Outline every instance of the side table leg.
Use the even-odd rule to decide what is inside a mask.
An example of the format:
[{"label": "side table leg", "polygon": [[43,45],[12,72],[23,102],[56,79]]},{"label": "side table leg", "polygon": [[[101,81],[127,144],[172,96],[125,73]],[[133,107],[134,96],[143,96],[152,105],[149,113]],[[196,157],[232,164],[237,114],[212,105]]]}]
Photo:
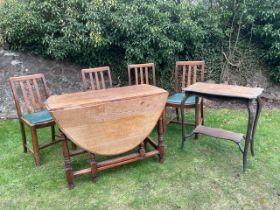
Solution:
[{"label": "side table leg", "polygon": [[248,107],[248,123],[247,132],[246,136],[244,149],[243,156],[243,171],[245,174],[247,167],[247,159],[249,146],[252,139],[252,134],[254,123],[254,114],[253,101],[251,100],[250,99],[247,105]]},{"label": "side table leg", "polygon": [[158,121],[157,129],[158,135],[158,146],[159,156],[159,160],[162,164],[163,163],[164,151],[163,135],[164,131],[163,130],[163,125],[164,127],[163,122],[164,124],[163,119],[163,115],[161,115]]},{"label": "side table leg", "polygon": [[201,98],[201,108],[200,106],[201,110],[201,121],[202,119],[201,124],[204,125],[204,111],[203,102],[203,98]]},{"label": "side table leg", "polygon": [[[201,112],[200,108],[199,103],[199,98],[197,95],[195,98],[195,127],[197,127],[200,123],[200,110]],[[198,139],[199,138],[199,134],[196,133],[195,135],[195,139]]]},{"label": "side table leg", "polygon": [[66,177],[68,184],[69,189],[72,189],[74,187],[73,178],[74,178],[73,171],[71,163],[70,155],[68,146],[67,141],[67,137],[61,132],[62,145],[63,151],[64,160],[65,168]]},{"label": "side table leg", "polygon": [[254,140],[255,140],[254,138],[255,134],[258,121],[262,107],[262,105],[260,97],[258,97],[256,103],[257,101],[256,113],[255,122],[254,120],[254,125],[252,133],[251,145],[250,149],[251,147],[251,153],[253,157],[254,155]]},{"label": "side table leg", "polygon": [[182,141],[181,148],[185,147],[184,146],[185,139],[185,135],[184,120],[184,107],[185,103],[187,100],[188,97],[190,97],[186,94],[182,101],[181,102],[181,119],[182,135]]}]

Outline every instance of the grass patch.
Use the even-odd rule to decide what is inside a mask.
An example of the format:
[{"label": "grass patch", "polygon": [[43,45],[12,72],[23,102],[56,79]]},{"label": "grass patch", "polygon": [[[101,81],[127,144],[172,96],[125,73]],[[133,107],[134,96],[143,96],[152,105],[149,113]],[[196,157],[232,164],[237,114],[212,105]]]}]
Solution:
[{"label": "grass patch", "polygon": [[[184,150],[180,149],[181,139],[181,130],[179,125],[169,125],[165,138],[165,162],[161,165],[156,158],[151,158],[128,165],[108,170],[100,173],[96,183],[92,183],[90,176],[84,176],[73,179],[76,185],[73,190],[68,190],[64,173],[64,167],[61,146],[57,145],[41,151],[42,166],[36,168],[31,154],[24,154],[22,147],[18,121],[0,121],[0,209],[147,209],[280,209],[280,141],[279,136],[280,110],[263,110],[256,135],[255,151],[256,155],[254,158],[249,154],[248,170],[247,174],[242,174],[242,156],[236,145],[230,142],[203,136],[198,140],[191,139],[186,142]],[[221,127],[241,132],[245,132],[247,124],[247,112],[223,109],[218,111],[209,109],[206,113],[206,125],[214,127]],[[83,155],[74,159],[73,163],[75,167],[88,167],[88,155]],[[50,128],[39,131],[39,138],[46,138],[50,133]]]}]

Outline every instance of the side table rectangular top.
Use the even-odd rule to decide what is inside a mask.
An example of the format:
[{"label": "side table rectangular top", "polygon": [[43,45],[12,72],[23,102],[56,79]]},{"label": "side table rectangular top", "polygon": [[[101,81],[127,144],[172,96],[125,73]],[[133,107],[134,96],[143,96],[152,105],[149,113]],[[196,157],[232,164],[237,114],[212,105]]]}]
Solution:
[{"label": "side table rectangular top", "polygon": [[198,82],[188,87],[183,89],[184,92],[195,93],[201,94],[218,96],[236,98],[251,99],[255,99],[259,97],[262,94],[263,90],[262,88],[256,88],[240,86],[233,85],[219,84],[215,84]]}]

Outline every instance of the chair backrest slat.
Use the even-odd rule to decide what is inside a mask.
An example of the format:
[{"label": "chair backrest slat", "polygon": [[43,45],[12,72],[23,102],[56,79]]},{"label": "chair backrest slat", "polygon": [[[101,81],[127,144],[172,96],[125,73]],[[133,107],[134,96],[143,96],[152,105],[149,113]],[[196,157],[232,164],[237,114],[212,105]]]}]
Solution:
[{"label": "chair backrest slat", "polygon": [[42,73],[42,77],[40,78],[44,86],[44,89],[46,98],[50,97],[49,96],[48,88],[46,82],[44,75]]},{"label": "chair backrest slat", "polygon": [[197,75],[196,70],[197,72],[197,66],[195,64],[194,68],[193,79],[193,84],[196,83],[196,79]]},{"label": "chair backrest slat", "polygon": [[182,81],[182,86],[185,86],[186,70],[186,66],[183,66],[183,70]]},{"label": "chair backrest slat", "polygon": [[[145,64],[132,64],[128,65],[128,79],[129,85],[136,84],[134,85],[143,84],[151,84],[155,86],[156,86],[156,82],[155,67],[154,63],[149,63]],[[151,72],[151,77],[152,82],[150,82],[149,72]],[[135,75],[132,75],[133,74]]]},{"label": "chair backrest slat", "polygon": [[[38,83],[39,80],[43,86],[43,90],[45,94],[45,98],[49,97],[48,89],[47,88],[45,79],[43,74],[34,74],[32,75],[22,76],[16,77],[12,77],[9,79],[15,102],[17,111],[19,117],[22,116],[22,112],[20,104],[21,98],[24,102],[25,108],[27,113],[37,112],[40,110],[44,110],[44,105],[40,91]],[[18,92],[22,94],[18,94],[17,87],[21,90]]]},{"label": "chair backrest slat", "polygon": [[29,92],[29,93],[31,100],[33,106],[34,112],[37,112],[38,108],[37,110],[37,103],[36,103],[32,88],[31,83],[30,85],[30,80],[28,80],[26,81]]},{"label": "chair backrest slat", "polygon": [[[178,61],[176,62],[175,71],[175,91],[180,93],[181,89],[196,83],[198,81],[204,81],[204,77],[205,63],[204,61]],[[179,79],[180,75],[179,74],[181,68],[182,70],[182,79],[181,88],[180,90],[179,85]],[[200,70],[200,79],[198,79],[198,73]],[[187,85],[186,82],[186,76],[187,74]],[[188,68],[188,72],[186,73],[186,72]]]},{"label": "chair backrest slat", "polygon": [[109,69],[108,73],[109,85],[112,89],[113,85],[112,82],[111,73]]},{"label": "chair backrest slat", "polygon": [[33,85],[34,83],[36,93],[40,108],[41,111],[44,110],[44,106],[40,92],[37,81],[36,79],[33,79]]},{"label": "chair backrest slat", "polygon": [[101,80],[102,88],[105,89],[106,88],[105,83],[103,72],[101,70],[100,74],[101,76]]},{"label": "chair backrest slat", "polygon": [[148,67],[146,65],[145,70],[145,75],[146,83],[149,84],[149,78],[148,71]]},{"label": "chair backrest slat", "polygon": [[[90,86],[92,87],[88,88],[91,90],[97,90],[109,88],[112,88],[112,82],[110,68],[107,66],[103,66],[105,67],[99,67],[86,69],[82,69],[81,71],[82,75],[83,85],[84,91],[86,91],[88,90],[87,74],[88,76],[89,74],[90,82]],[[107,86],[109,87],[105,87],[107,83],[109,83]],[[105,80],[105,76],[107,75],[107,77]]]},{"label": "chair backrest slat", "polygon": [[144,84],[144,78],[143,73],[143,69],[144,68],[140,67],[140,76],[141,84]]},{"label": "chair backrest slat", "polygon": [[97,72],[94,72],[95,76],[96,86],[99,91],[100,87],[99,78]]},{"label": "chair backrest slat", "polygon": [[[188,81],[187,85],[188,87],[191,83],[192,71],[191,70],[192,66],[190,64],[188,67],[188,79],[187,77]],[[186,66],[183,66],[183,68],[186,68]],[[185,87],[185,83],[184,85],[181,86],[184,87]]]},{"label": "chair backrest slat", "polygon": [[93,74],[91,73],[89,74],[90,78],[91,87],[94,88],[96,86],[94,85],[95,83],[94,84]]},{"label": "chair backrest slat", "polygon": [[135,67],[135,76],[136,80],[135,78],[136,85],[138,85],[138,69],[139,68]]},{"label": "chair backrest slat", "polygon": [[19,82],[21,89],[24,100],[25,106],[28,113],[31,113],[31,109],[28,97],[26,92],[25,87],[23,83],[23,81],[19,81]]}]

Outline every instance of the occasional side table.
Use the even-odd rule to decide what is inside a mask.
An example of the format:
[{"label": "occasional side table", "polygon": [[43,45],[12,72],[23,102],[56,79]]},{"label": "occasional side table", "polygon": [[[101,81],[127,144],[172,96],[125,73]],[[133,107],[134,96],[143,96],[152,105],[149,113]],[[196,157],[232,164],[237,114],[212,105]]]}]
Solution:
[{"label": "occasional side table", "polygon": [[[195,134],[202,134],[218,138],[229,140],[237,144],[240,150],[243,154],[243,172],[246,172],[247,166],[247,160],[249,145],[250,147],[252,156],[254,156],[254,141],[257,123],[259,118],[262,106],[260,96],[264,90],[261,88],[254,88],[239,86],[220,84],[196,83],[183,89],[185,96],[181,103],[182,130],[182,149],[187,138],[188,138]],[[211,100],[220,100],[225,101],[234,100],[238,102],[247,106],[248,110],[248,124],[247,131],[246,135],[241,133],[237,133],[218,128],[212,128],[201,125],[197,126],[190,135],[185,135],[184,122],[184,111],[183,106],[185,102],[190,96],[196,96],[196,104],[198,104],[199,97],[205,98]],[[243,149],[240,143],[243,140],[245,140],[245,144]],[[196,105],[196,110],[198,107]]]}]

